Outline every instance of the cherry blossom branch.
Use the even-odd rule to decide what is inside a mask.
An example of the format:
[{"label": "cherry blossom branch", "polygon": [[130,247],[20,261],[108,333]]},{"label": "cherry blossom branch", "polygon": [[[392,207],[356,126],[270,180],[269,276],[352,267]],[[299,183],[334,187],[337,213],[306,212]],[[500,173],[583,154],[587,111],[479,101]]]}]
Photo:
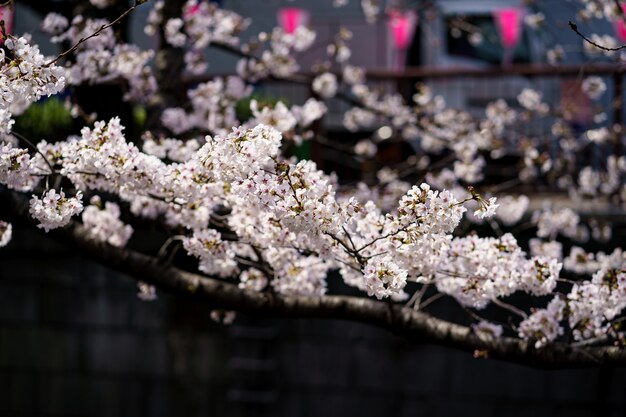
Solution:
[{"label": "cherry blossom branch", "polygon": [[414,310],[419,310],[422,298],[423,298],[430,285],[431,284],[427,283],[422,285],[420,289],[416,291],[407,304],[406,303],[407,307],[412,306]]},{"label": "cherry blossom branch", "polygon": [[190,273],[170,266],[164,266],[155,258],[127,249],[120,249],[88,238],[88,231],[77,223],[67,228],[54,231],[51,235],[65,244],[109,267],[155,286],[163,291],[209,304],[213,308],[219,308],[278,317],[343,319],[374,325],[417,343],[428,343],[451,347],[471,353],[477,350],[485,351],[489,357],[528,365],[540,368],[586,367],[605,365],[626,366],[626,350],[615,346],[598,347],[594,346],[576,347],[562,343],[553,343],[537,350],[531,342],[505,337],[496,339],[479,337],[468,327],[451,323],[403,306],[358,297],[340,296],[308,297],[263,293],[240,289],[236,285]]},{"label": "cherry blossom branch", "polygon": [[84,43],[88,40],[97,36],[105,30],[113,26],[118,23],[124,18],[135,10],[139,6],[148,0],[135,0],[132,6],[123,13],[117,18],[110,23],[104,24],[94,32],[88,36],[84,37],[80,39],[71,47],[67,50],[61,53],[55,58],[43,65],[46,67],[49,67],[57,62],[61,59],[75,51],[80,45]]},{"label": "cherry blossom branch", "polygon": [[590,39],[580,32],[577,26],[574,22],[570,21],[569,22],[569,27],[579,36],[585,41],[590,44],[602,50],[607,51],[613,52],[622,50],[622,49],[626,48],[626,45],[622,45],[614,48],[603,46],[597,43]]},{"label": "cherry blossom branch", "polygon": [[[471,328],[448,322],[404,305],[360,297],[336,296],[293,296],[276,293],[261,293],[239,288],[236,285],[201,275],[187,272],[163,263],[160,259],[131,250],[114,247],[91,238],[89,229],[77,223],[73,223],[68,227],[52,231],[50,235],[84,255],[114,269],[175,295],[207,303],[210,307],[281,317],[307,317],[341,319],[366,323],[386,329],[395,334],[403,336],[417,343],[430,343],[447,346],[469,352],[480,351],[490,357],[547,368],[594,366],[600,364],[626,365],[626,352],[623,348],[614,346],[593,346],[578,348],[566,343],[559,342],[549,343],[540,348],[535,347],[534,341],[507,337],[486,339],[475,334]],[[21,208],[25,206],[27,199],[15,192],[6,192],[1,195],[3,200],[8,202],[2,210],[10,210],[10,216],[33,226],[37,223]],[[422,307],[444,295],[438,294],[429,299]]]},{"label": "cherry blossom branch", "polygon": [[502,301],[496,298],[495,297],[492,301],[494,304],[515,314],[522,318],[526,318],[528,317],[527,313],[520,309],[512,305]]},{"label": "cherry blossom branch", "polygon": [[418,311],[419,310],[423,310],[429,306],[431,304],[436,301],[445,296],[445,294],[441,293],[437,293],[432,296],[419,305]]},{"label": "cherry blossom branch", "polygon": [[15,131],[12,131],[11,134],[18,138],[21,142],[22,141],[28,146],[32,149],[43,158],[44,161],[49,168],[50,170],[50,174],[54,174],[56,172],[55,171],[52,165],[46,156],[28,139],[24,136]]}]

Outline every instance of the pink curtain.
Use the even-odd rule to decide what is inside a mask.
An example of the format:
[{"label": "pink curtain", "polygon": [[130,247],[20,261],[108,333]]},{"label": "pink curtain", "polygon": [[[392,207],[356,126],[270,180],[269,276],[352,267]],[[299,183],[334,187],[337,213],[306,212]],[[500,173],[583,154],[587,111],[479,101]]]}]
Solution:
[{"label": "pink curtain", "polygon": [[522,10],[518,8],[507,8],[505,9],[500,9],[493,12],[495,22],[499,33],[502,46],[507,49],[512,49],[516,47],[520,39],[521,31]]},{"label": "pink curtain", "polygon": [[410,46],[416,25],[418,16],[412,9],[404,12],[392,11],[389,13],[388,28],[393,45],[393,50],[395,57],[395,63],[393,64],[396,70],[401,70],[405,68],[406,49]]},{"label": "pink curtain", "polygon": [[501,45],[503,46],[504,50],[502,61],[502,66],[508,66],[512,64],[513,60],[513,52],[520,40],[522,28],[522,10],[519,8],[506,8],[493,11],[493,15],[500,38]]},{"label": "pink curtain", "polygon": [[415,26],[417,22],[417,16],[414,11],[411,10],[403,13],[395,11],[390,12],[389,21],[388,22],[395,48],[400,49],[406,49],[410,44],[414,31]]},{"label": "pink curtain", "polygon": [[304,25],[308,19],[308,12],[302,9],[294,7],[289,7],[285,8],[279,9],[278,14],[278,20],[281,27],[286,33],[290,34],[294,32],[300,25]]}]

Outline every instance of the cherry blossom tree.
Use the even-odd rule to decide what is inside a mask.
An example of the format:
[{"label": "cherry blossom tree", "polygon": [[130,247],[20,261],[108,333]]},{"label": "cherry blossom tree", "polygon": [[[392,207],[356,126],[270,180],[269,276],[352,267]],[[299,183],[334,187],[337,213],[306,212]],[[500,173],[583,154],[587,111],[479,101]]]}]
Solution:
[{"label": "cherry blossom tree", "polygon": [[[543,367],[571,367],[626,363],[622,324],[626,302],[626,255],[619,248],[602,253],[585,246],[610,239],[611,224],[586,223],[570,204],[529,210],[530,197],[520,193],[523,184],[549,183],[575,201],[602,200],[622,211],[626,200],[626,158],[623,154],[622,126],[602,126],[601,108],[595,125],[581,133],[571,129],[561,108],[546,101],[541,90],[523,89],[514,108],[501,99],[489,104],[480,118],[449,106],[425,84],[419,84],[409,102],[396,92],[380,92],[368,85],[366,70],[350,64],[350,33],[344,28],[327,47],[328,58],[310,75],[300,67],[296,56],[316,44],[316,32],[303,25],[290,34],[278,27],[247,42],[241,38],[251,19],[202,0],[155,0],[144,30],[159,39],[158,50],[143,50],[120,39],[115,27],[145,1],[135,1],[127,10],[110,20],[84,15],[68,16],[50,9],[41,26],[65,51],[55,57],[44,57],[28,37],[5,33],[0,55],[0,179],[4,221],[0,222],[0,247],[10,244],[13,221],[36,228],[84,254],[137,280],[140,299],[152,300],[162,291],[206,303],[216,320],[232,322],[235,312],[290,317],[311,317],[353,320],[381,327],[419,343],[433,343],[472,352],[476,357],[496,358]],[[395,167],[381,167],[374,181],[346,184],[334,174],[321,171],[313,161],[293,157],[293,148],[307,141],[333,147],[320,128],[331,98],[350,104],[343,117],[346,131],[372,131],[385,124],[396,140],[419,142],[419,152]],[[36,141],[13,129],[14,119],[41,98],[78,86],[86,88],[96,85],[122,85],[124,101],[148,110],[142,134],[128,137],[119,117],[103,120],[81,107],[80,99],[70,103],[72,114],[85,123],[79,135]],[[310,86],[313,95],[302,103],[264,102],[253,95],[253,85],[265,79]],[[519,178],[506,186],[489,183],[485,166],[504,155],[521,155]],[[625,19],[619,2],[610,0],[583,0],[578,19]],[[224,50],[240,58],[230,77],[207,77],[207,49]],[[519,127],[533,120],[549,121],[556,152],[549,152],[538,139],[519,140]],[[160,231],[160,250],[140,252],[133,244],[133,233],[148,225]],[[373,137],[345,147],[358,161],[375,161],[378,145]],[[590,36],[585,48],[621,60],[615,39]],[[441,298],[451,300],[466,317],[454,321],[432,311]],[[600,77],[586,77],[582,87],[591,100],[599,100],[608,87]],[[361,0],[366,20],[373,21],[386,10],[379,0]],[[593,146],[603,150],[600,165],[584,165],[584,155]],[[332,294],[327,283],[332,279],[352,288],[350,295]],[[95,11],[120,6],[114,0],[89,0]],[[534,27],[546,21],[541,15],[527,16],[526,23]],[[249,102],[249,117],[242,119],[236,106]],[[515,238],[522,231],[533,238]],[[333,1],[338,8],[348,1]]]}]

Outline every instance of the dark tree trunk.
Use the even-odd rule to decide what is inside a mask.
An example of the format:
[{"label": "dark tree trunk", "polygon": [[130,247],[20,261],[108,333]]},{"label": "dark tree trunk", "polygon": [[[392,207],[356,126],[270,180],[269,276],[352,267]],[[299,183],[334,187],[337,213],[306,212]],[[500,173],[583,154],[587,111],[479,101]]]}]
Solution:
[{"label": "dark tree trunk", "polygon": [[155,74],[158,86],[158,91],[152,98],[149,103],[147,110],[147,120],[145,128],[150,131],[158,135],[168,133],[166,128],[161,124],[161,115],[166,108],[171,107],[182,106],[185,101],[186,96],[182,77],[184,69],[184,56],[183,49],[178,47],[174,47],[165,41],[164,30],[165,25],[168,20],[174,18],[180,18],[182,15],[182,8],[185,2],[184,0],[166,0],[162,12],[162,21],[159,27],[159,46],[156,55],[155,70]]},{"label": "dark tree trunk", "polygon": [[[91,85],[86,84],[72,88],[73,101],[87,114],[96,113],[97,119],[107,121],[116,116],[120,118],[122,124],[125,128],[127,138],[132,141],[136,141],[138,132],[134,125],[133,110],[132,105],[123,100],[125,87],[121,84]],[[110,7],[101,10],[91,5],[89,1],[79,1],[73,9],[73,15],[81,15],[93,18],[103,18],[109,21],[113,21],[121,15],[130,7],[128,0],[117,0]],[[129,19],[127,17],[119,23],[112,27],[118,40],[122,42],[128,42],[129,27],[128,29]],[[78,123],[82,128],[84,121],[79,119]]]}]

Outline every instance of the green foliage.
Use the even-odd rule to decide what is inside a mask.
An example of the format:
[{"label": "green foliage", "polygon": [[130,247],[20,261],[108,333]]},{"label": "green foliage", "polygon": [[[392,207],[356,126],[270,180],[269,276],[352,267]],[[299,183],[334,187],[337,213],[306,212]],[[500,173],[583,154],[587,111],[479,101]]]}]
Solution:
[{"label": "green foliage", "polygon": [[147,112],[145,108],[141,106],[135,106],[133,109],[133,119],[135,126],[139,129],[141,129],[145,124],[147,117]]},{"label": "green foliage", "polygon": [[291,154],[297,158],[299,160],[307,160],[311,158],[311,145],[310,141],[305,141],[300,144],[301,145],[295,146],[291,149]]},{"label": "green foliage", "polygon": [[252,100],[256,100],[258,103],[258,108],[261,109],[265,107],[273,108],[279,101],[288,106],[290,105],[287,99],[281,98],[277,98],[260,94],[255,93],[250,96],[242,99],[238,103],[237,101],[236,110],[237,118],[242,122],[246,121],[252,117],[252,113],[250,109],[250,104]]},{"label": "green foliage", "polygon": [[13,130],[25,136],[34,140],[46,139],[47,141],[52,142],[65,139],[72,129],[73,121],[69,110],[61,99],[56,97],[52,97],[32,105],[20,116],[15,117],[15,123]]},{"label": "green foliage", "polygon": [[[248,97],[241,99],[236,106],[236,112],[238,120],[244,122],[252,118],[252,112],[250,109],[250,104],[252,100],[256,100],[258,103],[258,108],[262,109],[266,107],[274,108],[277,103],[281,102],[287,106],[290,105],[289,101],[284,98],[278,98],[255,93]],[[293,144],[286,149],[286,154],[290,156],[294,156],[299,160],[310,159],[310,143],[306,141],[301,144],[302,145],[297,146]]]}]

